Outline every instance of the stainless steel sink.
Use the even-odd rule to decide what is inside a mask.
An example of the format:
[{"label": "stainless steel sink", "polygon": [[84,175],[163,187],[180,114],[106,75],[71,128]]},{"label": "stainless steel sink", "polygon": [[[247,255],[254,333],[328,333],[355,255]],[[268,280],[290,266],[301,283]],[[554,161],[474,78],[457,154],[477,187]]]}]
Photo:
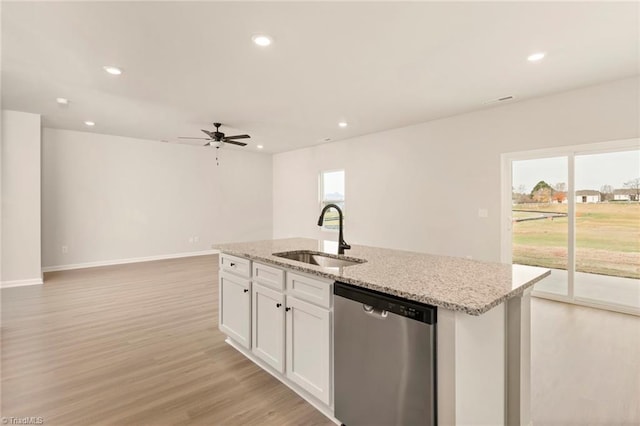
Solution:
[{"label": "stainless steel sink", "polygon": [[279,257],[322,267],[333,268],[345,267],[365,263],[366,260],[342,256],[332,255],[320,252],[316,252],[307,250],[302,250],[298,251],[285,252],[277,253],[273,253],[273,255]]}]

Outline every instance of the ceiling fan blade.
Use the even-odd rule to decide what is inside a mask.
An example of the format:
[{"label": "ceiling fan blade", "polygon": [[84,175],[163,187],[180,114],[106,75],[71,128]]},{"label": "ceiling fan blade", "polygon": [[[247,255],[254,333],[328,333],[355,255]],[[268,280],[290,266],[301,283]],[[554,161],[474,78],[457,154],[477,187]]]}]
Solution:
[{"label": "ceiling fan blade", "polygon": [[209,140],[211,139],[207,138],[191,137],[178,137],[178,139],[192,139],[205,140]]},{"label": "ceiling fan blade", "polygon": [[227,136],[223,139],[243,139],[250,138],[250,136],[246,134],[244,134],[242,135]]},{"label": "ceiling fan blade", "polygon": [[202,146],[211,146],[211,142],[212,141],[208,142]]},{"label": "ceiling fan blade", "polygon": [[232,140],[226,140],[226,137],[224,141],[226,143],[237,145],[240,146],[245,146],[248,144],[241,142],[234,141]]},{"label": "ceiling fan blade", "polygon": [[214,138],[213,133],[214,132],[207,131],[209,130],[201,129],[201,131],[208,135],[210,138]]}]

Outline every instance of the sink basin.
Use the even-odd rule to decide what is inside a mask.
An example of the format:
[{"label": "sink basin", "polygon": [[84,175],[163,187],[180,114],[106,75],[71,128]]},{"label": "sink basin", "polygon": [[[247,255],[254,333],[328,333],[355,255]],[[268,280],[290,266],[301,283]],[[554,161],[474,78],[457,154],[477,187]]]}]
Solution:
[{"label": "sink basin", "polygon": [[306,250],[302,250],[300,251],[293,251],[289,252],[273,253],[273,255],[279,257],[318,266],[330,268],[345,267],[365,263],[366,260],[341,256],[327,254],[325,253]]}]

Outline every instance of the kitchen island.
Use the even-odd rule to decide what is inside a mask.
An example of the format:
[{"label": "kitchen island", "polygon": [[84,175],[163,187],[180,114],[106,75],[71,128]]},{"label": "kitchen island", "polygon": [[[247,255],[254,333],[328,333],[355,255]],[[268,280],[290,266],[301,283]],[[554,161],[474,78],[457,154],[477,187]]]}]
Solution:
[{"label": "kitchen island", "polygon": [[[356,245],[343,256],[335,256],[337,243],[299,238],[218,245],[213,247],[220,250],[220,329],[228,335],[228,342],[297,392],[333,420],[333,362],[332,283],[337,281],[437,307],[437,424],[530,424],[529,403],[529,293],[532,286],[551,272],[547,269],[495,263]],[[345,267],[326,267],[299,262],[280,256],[303,251],[329,253],[333,257],[361,262]],[[317,341],[310,341],[309,335],[317,337]],[[294,317],[300,323],[294,327]]]}]

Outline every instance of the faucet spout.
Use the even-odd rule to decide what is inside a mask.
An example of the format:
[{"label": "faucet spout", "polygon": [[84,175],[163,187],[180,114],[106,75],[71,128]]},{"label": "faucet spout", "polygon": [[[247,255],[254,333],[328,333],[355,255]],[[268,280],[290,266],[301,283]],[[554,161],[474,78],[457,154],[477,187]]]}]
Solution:
[{"label": "faucet spout", "polygon": [[338,205],[334,204],[327,204],[322,210],[319,217],[317,225],[322,226],[324,221],[324,217],[327,210],[333,208],[337,210],[339,217],[339,238],[338,255],[344,255],[344,250],[352,247],[344,241],[343,234],[343,215],[342,211]]}]

